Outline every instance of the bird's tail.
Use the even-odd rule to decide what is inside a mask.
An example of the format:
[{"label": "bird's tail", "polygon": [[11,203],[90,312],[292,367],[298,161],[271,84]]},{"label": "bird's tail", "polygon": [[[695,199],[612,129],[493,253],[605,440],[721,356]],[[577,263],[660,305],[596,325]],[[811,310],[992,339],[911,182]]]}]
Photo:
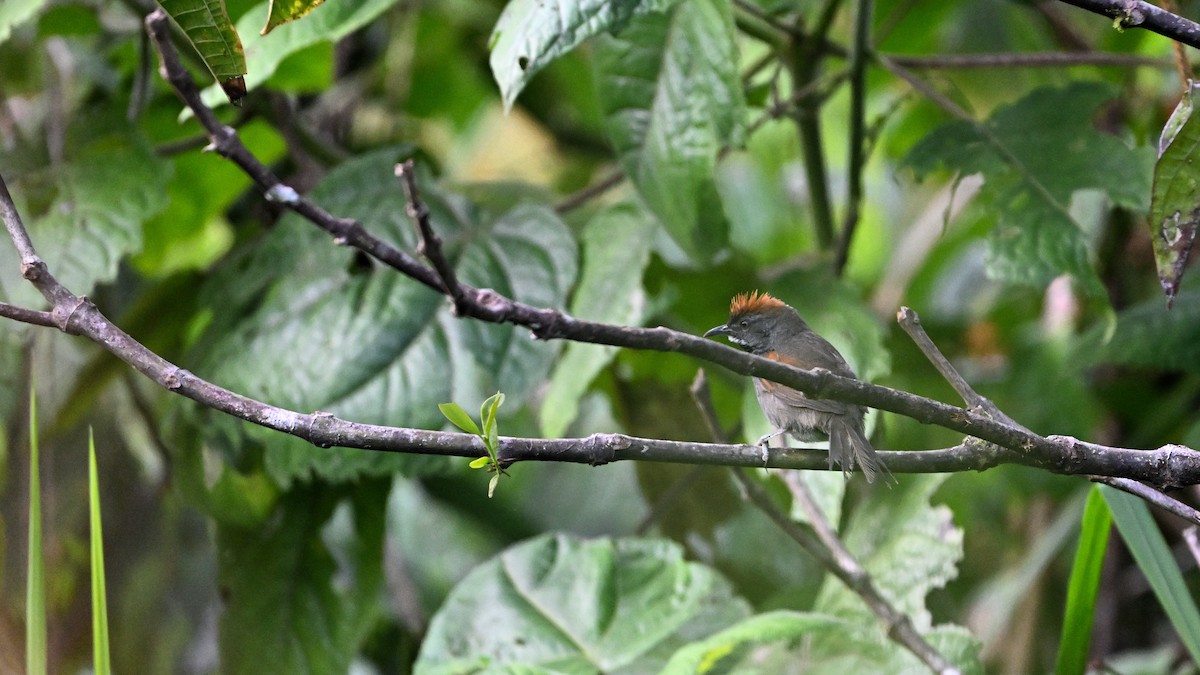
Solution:
[{"label": "bird's tail", "polygon": [[875,450],[859,427],[836,419],[831,426],[829,461],[831,469],[835,463],[848,475],[858,466],[870,484],[879,475],[890,476],[890,472],[879,458]]}]

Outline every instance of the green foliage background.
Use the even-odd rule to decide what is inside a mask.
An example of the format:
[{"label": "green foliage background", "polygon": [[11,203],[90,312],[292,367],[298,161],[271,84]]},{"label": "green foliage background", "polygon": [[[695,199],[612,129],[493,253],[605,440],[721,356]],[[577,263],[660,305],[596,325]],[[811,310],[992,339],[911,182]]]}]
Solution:
[{"label": "green foliage background", "polygon": [[[867,68],[865,197],[843,274],[819,229],[845,213],[849,99],[838,54],[815,67],[774,23],[812,27],[827,4],[813,0],[407,2],[332,0],[261,37],[268,3],[227,0],[243,44],[250,95],[233,109],[198,58],[184,54],[211,102],[261,160],[325,208],[408,250],[416,241],[391,165],[414,157],[434,225],[463,281],[584,318],[700,332],[723,321],[732,294],[760,288],[787,300],[844,353],[862,378],[951,402],[958,401],[893,322],[900,303],[916,309],[933,338],[980,391],[1030,429],[1132,448],[1199,442],[1196,280],[1186,277],[1172,312],[1165,309],[1147,220],[1159,132],[1181,95],[1167,40],[1059,4],[875,1],[874,48],[892,57],[1087,49],[1161,59],[1156,65],[914,70],[976,121],[957,120],[874,62]],[[914,657],[889,641],[864,604],[739,498],[723,469],[650,465],[516,465],[489,501],[484,477],[462,461],[313,447],[172,398],[87,342],[6,321],[0,325],[1,672],[18,672],[8,654],[22,654],[27,392],[36,383],[41,411],[52,673],[88,662],[85,427],[95,426],[104,499],[112,661],[116,672],[446,672],[529,667],[531,672],[693,672],[697,669],[826,672],[922,672]],[[237,168],[194,143],[200,131],[140,47],[145,2],[0,2],[0,168],[50,269],[143,343],[205,379],[275,405],[378,424],[443,429],[438,403],[455,400],[468,410],[502,389],[501,434],[568,437],[600,431],[710,441],[687,391],[698,364],[684,357],[535,341],[523,330],[457,319],[439,295],[349,250],[257,194]],[[1041,672],[1065,662],[1058,643],[1087,482],[1014,466],[976,474],[901,477],[895,489],[844,484],[836,474],[806,476],[848,544],[884,591],[938,649],[967,671]],[[1115,536],[1090,590],[1101,589],[1090,652],[1116,667],[1166,673],[1181,649],[1165,616]],[[766,431],[747,380],[710,371],[719,420],[743,441]],[[877,446],[899,450],[947,447],[961,438],[890,414],[871,414]],[[39,307],[11,246],[0,242],[0,301]],[[845,47],[858,3],[836,2],[828,39]],[[617,187],[565,209],[564,198],[619,171]],[[828,174],[822,186],[811,172],[813,118]],[[833,212],[820,216],[816,192],[832,196]],[[781,106],[806,85],[819,97]],[[1162,520],[1168,542],[1178,543],[1180,524]],[[778,477],[763,477],[786,507]]]}]

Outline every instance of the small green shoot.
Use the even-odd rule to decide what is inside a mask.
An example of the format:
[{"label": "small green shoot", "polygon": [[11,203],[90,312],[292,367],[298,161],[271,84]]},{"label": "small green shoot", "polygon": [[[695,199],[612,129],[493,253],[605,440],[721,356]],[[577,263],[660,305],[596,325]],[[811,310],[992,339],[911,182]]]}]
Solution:
[{"label": "small green shoot", "polygon": [[470,461],[469,468],[476,469],[487,467],[487,471],[494,474],[489,482],[488,491],[489,499],[493,495],[501,475],[509,475],[500,464],[498,457],[499,444],[498,426],[496,420],[496,412],[505,399],[504,393],[498,392],[483,402],[480,409],[480,418],[482,429],[459,404],[453,402],[439,404],[439,409],[446,418],[457,427],[480,438],[488,454]]}]

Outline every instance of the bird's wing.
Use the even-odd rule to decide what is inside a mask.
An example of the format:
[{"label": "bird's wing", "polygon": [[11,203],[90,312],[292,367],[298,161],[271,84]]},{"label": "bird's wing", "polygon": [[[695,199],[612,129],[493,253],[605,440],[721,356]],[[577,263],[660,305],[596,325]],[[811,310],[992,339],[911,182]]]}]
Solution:
[{"label": "bird's wing", "polygon": [[[799,391],[775,382],[754,377],[756,392],[760,397],[765,393],[771,394],[790,406],[810,409],[826,413],[845,414],[851,405],[842,402],[811,398]],[[802,368],[807,367],[792,358],[781,355],[776,352],[768,352],[766,358]]]}]

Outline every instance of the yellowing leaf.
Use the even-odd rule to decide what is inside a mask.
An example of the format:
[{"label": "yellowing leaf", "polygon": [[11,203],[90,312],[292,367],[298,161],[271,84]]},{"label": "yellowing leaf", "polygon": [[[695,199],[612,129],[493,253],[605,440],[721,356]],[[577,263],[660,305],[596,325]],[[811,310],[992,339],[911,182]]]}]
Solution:
[{"label": "yellowing leaf", "polygon": [[270,0],[270,4],[268,21],[261,31],[260,35],[267,35],[270,31],[279,26],[304,16],[316,7],[322,4],[324,0]]}]

